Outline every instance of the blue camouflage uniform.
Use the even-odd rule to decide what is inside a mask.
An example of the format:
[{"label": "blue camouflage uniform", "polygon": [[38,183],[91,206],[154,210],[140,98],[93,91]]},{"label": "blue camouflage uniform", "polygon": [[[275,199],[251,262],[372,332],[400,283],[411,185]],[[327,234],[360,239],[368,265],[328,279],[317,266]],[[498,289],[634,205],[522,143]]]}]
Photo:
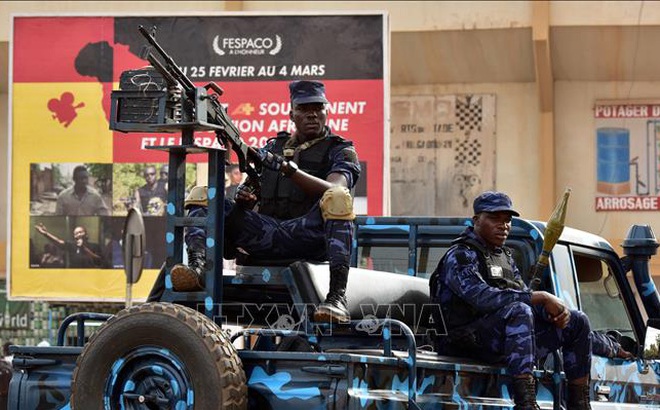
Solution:
[{"label": "blue camouflage uniform", "polygon": [[[478,243],[485,249],[486,245],[474,232],[469,226],[440,262],[431,278],[431,302],[439,304],[443,315],[436,323],[445,323],[447,335],[437,339],[437,348],[440,353],[452,355],[466,355],[490,362],[505,360],[510,375],[531,374],[537,358],[544,358],[552,351],[562,348],[565,372],[569,380],[587,376],[590,372],[593,336],[587,316],[579,311],[571,310],[570,320],[566,329],[559,329],[552,323],[542,307],[531,305],[532,291],[524,284],[509,250],[505,248],[488,249],[492,258],[504,266],[504,271],[510,268],[511,278],[509,286],[493,286],[486,281],[485,264],[482,257],[474,247],[463,244],[466,240]],[[605,341],[599,338],[599,349],[606,351]],[[445,329],[440,329],[439,334],[443,334]]]},{"label": "blue camouflage uniform", "polygon": [[[281,173],[264,168],[260,182],[262,189],[259,211],[247,210],[235,204],[233,199],[225,198],[225,239],[234,247],[242,249],[254,258],[290,258],[329,261],[331,271],[338,266],[349,267],[353,232],[353,221],[323,219],[319,204],[321,197],[312,198],[300,192],[299,188],[293,187]],[[361,170],[352,142],[333,134],[327,126],[324,134],[317,142],[299,148],[286,142],[291,140],[291,134],[281,132],[276,138],[270,139],[264,148],[280,156],[295,151],[292,157],[301,170],[325,180],[330,173],[338,173],[345,176],[349,190],[355,185]],[[206,235],[204,229],[199,227],[190,227],[186,229],[185,242],[190,247],[205,240]],[[205,217],[207,212],[205,207],[192,205],[188,208],[190,217]],[[267,206],[265,196],[272,202]],[[268,206],[276,202],[278,206]],[[306,160],[310,155],[314,159]]]}]

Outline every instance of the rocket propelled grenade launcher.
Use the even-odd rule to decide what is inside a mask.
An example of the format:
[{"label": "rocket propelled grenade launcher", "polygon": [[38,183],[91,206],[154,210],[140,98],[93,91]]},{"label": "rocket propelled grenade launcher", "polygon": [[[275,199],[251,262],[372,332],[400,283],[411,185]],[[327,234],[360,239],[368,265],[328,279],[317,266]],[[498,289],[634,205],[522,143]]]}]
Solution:
[{"label": "rocket propelled grenade launcher", "polygon": [[565,190],[562,198],[555,208],[547,223],[545,231],[542,251],[538,258],[537,262],[533,269],[533,275],[530,283],[530,287],[533,291],[538,290],[541,284],[541,277],[545,269],[549,263],[549,257],[552,250],[563,232],[568,201],[571,192],[570,188]]}]

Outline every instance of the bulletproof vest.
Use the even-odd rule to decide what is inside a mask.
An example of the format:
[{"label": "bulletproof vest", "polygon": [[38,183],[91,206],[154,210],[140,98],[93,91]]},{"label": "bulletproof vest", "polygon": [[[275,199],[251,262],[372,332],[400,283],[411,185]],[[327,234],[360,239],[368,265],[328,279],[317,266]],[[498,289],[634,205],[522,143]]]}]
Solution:
[{"label": "bulletproof vest", "polygon": [[[492,253],[480,243],[472,238],[461,237],[454,242],[453,250],[457,247],[466,247],[476,252],[479,260],[479,274],[488,285],[501,289],[511,289],[520,290],[524,289],[524,284],[521,280],[516,280],[513,268],[510,263],[511,251],[509,248],[503,247],[502,252]],[[447,305],[441,306],[442,313],[448,330],[463,326],[475,320],[480,316],[475,308],[455,295],[452,295],[451,302]],[[432,283],[431,295],[435,295],[435,279]],[[442,259],[440,263],[444,263],[445,255]]]},{"label": "bulletproof vest", "polygon": [[[281,219],[292,219],[306,214],[320,199],[322,195],[314,196],[307,195],[289,178],[276,171],[264,169],[261,178],[261,201],[259,207],[259,213]],[[300,170],[322,179],[326,178],[331,166],[328,156],[330,149],[344,140],[340,136],[331,134],[310,145],[304,149],[297,151],[295,156],[291,157],[292,149],[285,149],[286,142],[290,139],[291,135],[285,132],[279,132],[276,138],[269,140],[268,146],[270,151],[276,154],[285,155],[287,159],[292,160],[297,164]]]}]

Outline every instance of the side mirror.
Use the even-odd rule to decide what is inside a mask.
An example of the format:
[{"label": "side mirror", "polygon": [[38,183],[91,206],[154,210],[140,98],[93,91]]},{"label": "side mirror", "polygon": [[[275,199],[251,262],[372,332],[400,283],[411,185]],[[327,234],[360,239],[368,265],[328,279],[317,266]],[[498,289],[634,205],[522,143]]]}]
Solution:
[{"label": "side mirror", "polygon": [[146,245],[145,231],[143,219],[140,210],[131,207],[126,218],[123,233],[123,247],[124,267],[127,287],[126,292],[126,306],[131,307],[131,285],[139,281],[143,268]]},{"label": "side mirror", "polygon": [[647,323],[646,335],[644,345],[644,349],[643,356],[645,360],[660,360],[660,318],[650,318]]}]

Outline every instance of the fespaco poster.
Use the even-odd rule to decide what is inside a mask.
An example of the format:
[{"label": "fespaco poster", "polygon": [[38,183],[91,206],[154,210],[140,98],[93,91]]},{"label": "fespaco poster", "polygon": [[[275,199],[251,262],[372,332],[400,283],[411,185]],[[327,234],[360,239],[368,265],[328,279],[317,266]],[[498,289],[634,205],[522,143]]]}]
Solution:
[{"label": "fespaco poster", "polygon": [[[384,211],[383,188],[384,151],[389,130],[384,127],[387,108],[386,86],[387,22],[385,15],[369,13],[353,15],[249,15],[124,17],[118,16],[14,16],[10,71],[10,134],[9,170],[11,189],[10,213],[9,294],[14,299],[81,300],[122,300],[126,289],[121,256],[121,230],[128,208],[140,207],[145,217],[147,236],[146,272],[132,290],[135,298],[145,298],[165,257],[166,153],[145,149],[149,146],[178,144],[180,134],[119,133],[109,130],[110,92],[117,87],[122,72],[149,65],[140,55],[145,42],[137,27],[156,28],[156,38],[198,87],[214,80],[224,91],[221,99],[248,145],[260,147],[280,130],[290,130],[288,82],[297,79],[312,79],[324,81],[329,101],[329,124],[336,133],[354,141],[362,164],[364,176],[356,189],[356,210],[362,214],[381,215]],[[186,188],[198,183],[195,174],[206,165],[204,156],[192,157],[187,166]],[[197,133],[194,138],[198,145],[213,146],[217,144],[213,133]],[[91,252],[80,252],[79,241],[83,241]]]}]

